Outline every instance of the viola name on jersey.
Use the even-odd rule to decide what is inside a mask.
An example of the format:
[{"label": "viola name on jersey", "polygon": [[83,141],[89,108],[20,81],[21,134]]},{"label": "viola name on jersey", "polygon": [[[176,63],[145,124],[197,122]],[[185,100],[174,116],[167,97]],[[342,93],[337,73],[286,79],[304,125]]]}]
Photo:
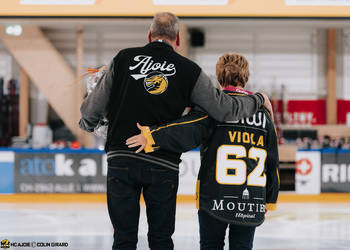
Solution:
[{"label": "viola name on jersey", "polygon": [[228,135],[231,143],[241,143],[254,145],[264,147],[265,143],[264,142],[264,136],[260,135],[261,136],[256,135],[253,133],[244,132],[238,131],[228,131]]}]

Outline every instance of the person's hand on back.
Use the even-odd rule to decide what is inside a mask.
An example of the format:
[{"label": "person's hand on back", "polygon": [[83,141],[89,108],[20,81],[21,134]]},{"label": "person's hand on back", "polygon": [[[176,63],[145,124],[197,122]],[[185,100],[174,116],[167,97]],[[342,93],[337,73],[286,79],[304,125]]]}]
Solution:
[{"label": "person's hand on back", "polygon": [[138,123],[137,122],[137,126],[141,132],[140,134],[134,136],[127,139],[126,144],[129,147],[127,148],[131,148],[139,146],[141,146],[134,152],[138,153],[142,151],[145,147],[147,143],[147,139],[146,138],[142,133],[142,126]]}]

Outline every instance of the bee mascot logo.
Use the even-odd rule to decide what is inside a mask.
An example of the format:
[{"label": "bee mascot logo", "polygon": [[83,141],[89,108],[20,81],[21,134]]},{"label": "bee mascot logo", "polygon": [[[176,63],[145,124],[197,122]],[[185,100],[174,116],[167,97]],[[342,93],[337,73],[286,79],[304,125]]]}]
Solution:
[{"label": "bee mascot logo", "polygon": [[146,90],[147,91],[151,94],[155,95],[159,95],[166,91],[166,90],[168,86],[168,80],[166,76],[160,72],[153,72],[151,73],[145,77],[144,82],[144,86]]},{"label": "bee mascot logo", "polygon": [[10,248],[10,243],[8,239],[5,239],[1,241],[1,247],[0,245],[1,249],[5,249],[5,250],[9,248]]}]

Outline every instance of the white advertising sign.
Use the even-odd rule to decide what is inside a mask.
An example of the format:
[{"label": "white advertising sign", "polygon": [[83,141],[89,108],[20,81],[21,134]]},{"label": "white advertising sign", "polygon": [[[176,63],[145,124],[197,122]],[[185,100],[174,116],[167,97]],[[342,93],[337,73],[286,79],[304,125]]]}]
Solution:
[{"label": "white advertising sign", "polygon": [[295,184],[296,194],[319,194],[321,190],[320,180],[321,164],[321,153],[318,151],[298,151],[296,155],[296,163]]},{"label": "white advertising sign", "polygon": [[20,4],[25,5],[93,5],[95,4],[96,0],[20,0]]},{"label": "white advertising sign", "polygon": [[215,5],[217,6],[222,5],[226,5],[228,4],[228,0],[153,0],[153,4],[156,5],[200,5],[207,5],[205,6],[211,5]]},{"label": "white advertising sign", "polygon": [[286,5],[291,6],[350,6],[350,0],[286,0]]},{"label": "white advertising sign", "polygon": [[198,151],[189,151],[191,152],[183,153],[181,159],[182,161],[179,167],[180,171],[179,187],[178,194],[183,195],[193,195],[195,194],[197,177],[200,166],[200,152]]},{"label": "white advertising sign", "polygon": [[1,151],[0,154],[0,162],[6,162],[13,163],[14,161],[15,155],[13,151]]}]

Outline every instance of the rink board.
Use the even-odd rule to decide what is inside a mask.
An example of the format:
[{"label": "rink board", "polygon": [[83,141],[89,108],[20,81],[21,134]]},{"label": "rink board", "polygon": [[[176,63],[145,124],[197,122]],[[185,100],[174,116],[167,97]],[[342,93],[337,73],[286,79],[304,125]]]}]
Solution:
[{"label": "rink board", "polygon": [[[39,150],[21,149],[14,150],[0,150],[0,193],[8,194],[15,193],[106,193],[106,181],[107,167],[106,156],[103,151],[82,149],[76,150],[67,149],[59,150],[37,149]],[[302,194],[314,194],[330,192],[340,192],[345,193],[350,192],[350,150],[338,150],[328,149],[319,151],[298,151],[296,159],[300,164],[297,164],[296,173],[296,192]],[[180,174],[179,195],[192,196],[195,194],[195,185],[200,165],[200,157],[198,149],[186,153],[182,155],[182,162],[180,165]]]}]

